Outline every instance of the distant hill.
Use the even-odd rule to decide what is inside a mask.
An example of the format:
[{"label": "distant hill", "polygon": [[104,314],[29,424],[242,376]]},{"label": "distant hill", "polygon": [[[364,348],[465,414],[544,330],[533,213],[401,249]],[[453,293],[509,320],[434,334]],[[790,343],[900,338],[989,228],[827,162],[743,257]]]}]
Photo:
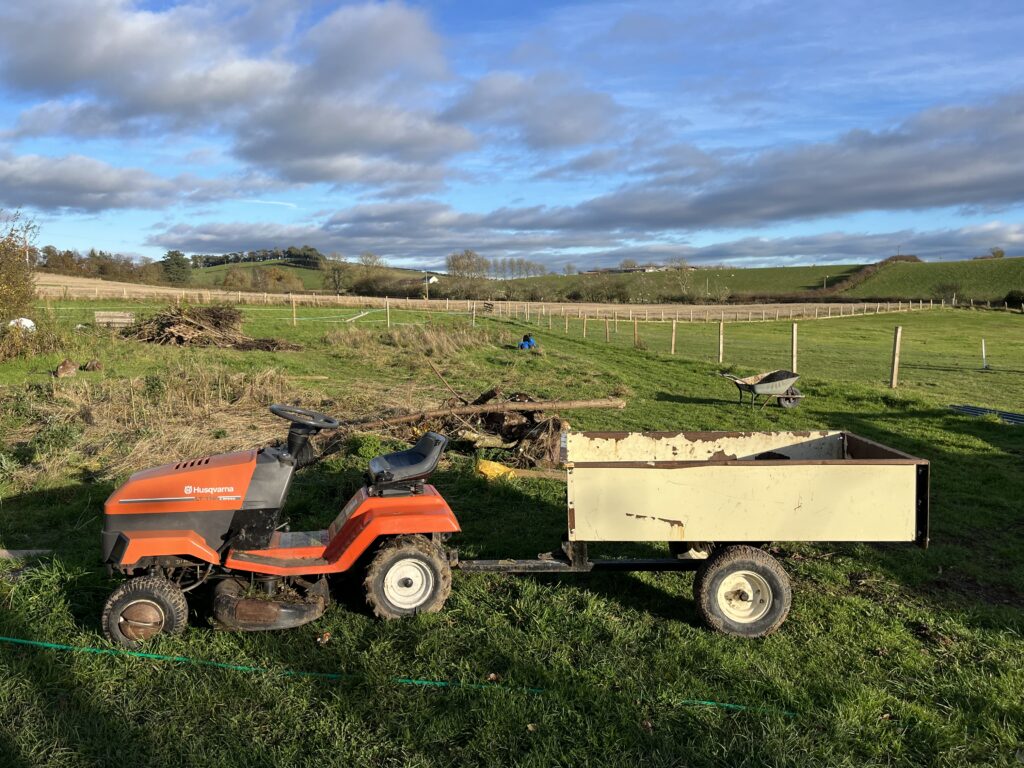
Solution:
[{"label": "distant hill", "polygon": [[834,285],[860,269],[861,265],[815,266],[673,270],[645,273],[591,273],[524,278],[513,281],[517,293],[534,295],[537,300],[566,300],[669,301],[680,298],[684,292],[695,301],[714,301],[731,298],[794,294]]},{"label": "distant hill", "polygon": [[[346,292],[359,285],[361,280],[365,280],[372,272],[361,265],[344,262],[329,262],[324,270],[298,266],[286,259],[251,263],[224,264],[208,267],[194,268],[191,273],[191,285],[206,287],[226,287],[230,290],[255,290],[250,277],[246,286],[224,285],[229,272],[240,273],[250,276],[256,270],[275,271],[286,275],[296,282],[294,290],[331,291],[327,278],[332,265],[343,269]],[[419,295],[425,275],[423,271],[384,266],[372,269],[373,284],[394,296]],[[280,286],[267,289],[282,290]]]},{"label": "distant hill", "polygon": [[841,295],[860,298],[898,299],[902,298],[933,299],[948,298],[954,293],[962,300],[999,301],[1012,289],[1024,289],[1024,257],[943,262],[899,263],[888,265],[859,285]]},{"label": "distant hill", "polygon": [[592,273],[564,276],[553,275],[512,281],[516,298],[556,301],[630,301],[644,303],[681,300],[684,293],[692,301],[708,301],[766,299],[805,300],[877,299],[881,300],[957,298],[962,300],[1001,301],[1010,290],[1024,290],[1024,257],[943,262],[896,261],[900,256],[872,265],[841,265],[798,267],[706,269],[644,273]]}]

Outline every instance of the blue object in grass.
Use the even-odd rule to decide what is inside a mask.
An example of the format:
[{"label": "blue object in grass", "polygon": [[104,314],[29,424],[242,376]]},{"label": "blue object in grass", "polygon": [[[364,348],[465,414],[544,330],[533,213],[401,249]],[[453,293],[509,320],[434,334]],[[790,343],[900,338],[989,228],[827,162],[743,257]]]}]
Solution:
[{"label": "blue object in grass", "polygon": [[528,350],[537,347],[537,342],[532,336],[532,334],[525,334],[522,340],[518,345],[518,349],[523,350]]}]

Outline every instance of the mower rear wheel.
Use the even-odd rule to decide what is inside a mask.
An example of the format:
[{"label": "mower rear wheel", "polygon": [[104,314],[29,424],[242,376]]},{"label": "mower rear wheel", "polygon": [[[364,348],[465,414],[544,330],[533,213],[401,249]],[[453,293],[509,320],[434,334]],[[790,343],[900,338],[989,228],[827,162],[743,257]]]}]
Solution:
[{"label": "mower rear wheel", "polygon": [[104,635],[111,641],[124,646],[135,646],[161,633],[181,634],[187,626],[187,602],[181,590],[174,582],[160,576],[142,576],[127,580],[117,587],[105,603],[101,620]]},{"label": "mower rear wheel", "polygon": [[367,602],[379,618],[394,619],[421,613],[440,611],[451,592],[451,568],[442,550],[421,534],[394,538],[379,548],[368,567],[364,581]]}]

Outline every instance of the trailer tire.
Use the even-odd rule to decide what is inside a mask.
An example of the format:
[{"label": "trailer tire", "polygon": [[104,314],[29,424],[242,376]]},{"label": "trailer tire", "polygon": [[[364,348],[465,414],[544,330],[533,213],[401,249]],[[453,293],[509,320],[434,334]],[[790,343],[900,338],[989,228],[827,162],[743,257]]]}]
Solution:
[{"label": "trailer tire", "polygon": [[142,576],[129,579],[118,586],[105,603],[101,618],[102,630],[107,639],[122,646],[136,646],[161,633],[174,635],[181,634],[187,626],[188,610],[185,596],[177,585],[164,577],[154,576]]},{"label": "trailer tire", "polygon": [[696,575],[693,590],[698,613],[709,628],[724,634],[749,638],[765,637],[778,629],[787,618],[792,603],[792,592],[789,577],[780,563],[767,552],[748,545],[732,545],[719,550],[701,566]]},{"label": "trailer tire", "polygon": [[396,619],[421,613],[437,612],[442,609],[451,591],[451,567],[443,551],[423,535],[408,535],[391,539],[378,549],[367,568],[364,584],[367,602],[376,616],[385,619]]}]

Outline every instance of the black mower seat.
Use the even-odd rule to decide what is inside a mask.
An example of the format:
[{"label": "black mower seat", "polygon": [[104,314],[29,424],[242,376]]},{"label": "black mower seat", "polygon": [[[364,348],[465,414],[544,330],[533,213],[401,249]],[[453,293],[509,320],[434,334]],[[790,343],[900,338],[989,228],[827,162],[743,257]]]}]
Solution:
[{"label": "black mower seat", "polygon": [[374,485],[391,485],[401,483],[412,483],[423,480],[435,470],[448,443],[448,438],[435,432],[428,432],[421,437],[413,448],[375,457],[370,461],[368,473]]}]

